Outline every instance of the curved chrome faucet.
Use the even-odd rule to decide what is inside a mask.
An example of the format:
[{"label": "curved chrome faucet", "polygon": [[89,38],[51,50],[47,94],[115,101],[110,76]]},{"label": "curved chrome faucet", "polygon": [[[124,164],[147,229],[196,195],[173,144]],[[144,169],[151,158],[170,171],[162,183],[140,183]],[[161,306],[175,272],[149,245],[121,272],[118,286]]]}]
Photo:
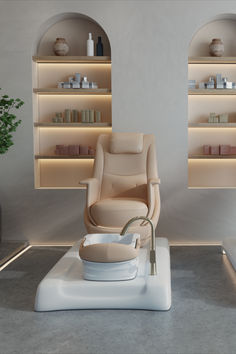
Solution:
[{"label": "curved chrome faucet", "polygon": [[120,235],[124,235],[126,232],[129,226],[134,222],[138,220],[144,220],[148,222],[151,226],[151,235],[150,254],[150,264],[151,266],[150,271],[150,275],[155,275],[157,274],[156,267],[156,259],[155,240],[155,232],[153,222],[148,218],[144,216],[137,216],[139,217],[134,217],[127,222],[123,228],[120,234]]}]

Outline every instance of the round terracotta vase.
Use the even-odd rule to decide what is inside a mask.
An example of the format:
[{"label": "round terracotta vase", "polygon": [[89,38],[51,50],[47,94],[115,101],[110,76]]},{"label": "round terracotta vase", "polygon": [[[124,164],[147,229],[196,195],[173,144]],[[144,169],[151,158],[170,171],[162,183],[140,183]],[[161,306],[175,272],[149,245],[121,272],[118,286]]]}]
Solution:
[{"label": "round terracotta vase", "polygon": [[217,39],[212,39],[212,41],[209,46],[210,52],[210,54],[211,56],[220,57],[223,55],[224,51],[224,45],[221,39],[215,38]]},{"label": "round terracotta vase", "polygon": [[63,56],[67,55],[67,54],[69,51],[69,47],[65,39],[66,38],[56,38],[56,40],[54,44],[53,48],[55,55],[59,56]]}]

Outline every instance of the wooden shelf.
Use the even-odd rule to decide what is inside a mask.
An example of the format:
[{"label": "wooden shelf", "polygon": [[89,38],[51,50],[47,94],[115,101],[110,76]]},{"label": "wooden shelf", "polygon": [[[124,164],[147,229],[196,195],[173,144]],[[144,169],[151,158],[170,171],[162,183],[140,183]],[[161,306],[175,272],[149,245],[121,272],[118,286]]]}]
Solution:
[{"label": "wooden shelf", "polygon": [[190,159],[236,159],[236,155],[191,155],[191,154],[187,157]]},{"label": "wooden shelf", "polygon": [[94,159],[95,157],[95,155],[80,155],[76,156],[70,155],[35,155],[35,159],[76,159],[80,160],[81,159]]},{"label": "wooden shelf", "polygon": [[190,64],[236,64],[236,57],[189,57],[188,62]]},{"label": "wooden shelf", "polygon": [[95,56],[91,57],[87,56],[33,56],[33,61],[37,63],[69,63],[88,64],[111,64],[111,57],[109,56]]},{"label": "wooden shelf", "polygon": [[71,89],[47,88],[35,88],[34,87],[33,92],[40,95],[85,95],[111,95],[111,91],[112,90],[103,88],[93,89]]},{"label": "wooden shelf", "polygon": [[190,123],[189,126],[189,128],[236,128],[236,123]]},{"label": "wooden shelf", "polygon": [[79,186],[69,186],[71,187],[65,186],[60,186],[62,187],[58,186],[59,187],[51,186],[44,186],[36,187],[36,189],[42,189],[46,190],[51,189],[55,190],[68,189],[68,190],[75,189],[86,189],[87,187],[83,185],[79,184],[77,185]]},{"label": "wooden shelf", "polygon": [[65,128],[65,127],[69,128],[73,127],[84,128],[98,128],[111,127],[111,123],[73,123],[57,123],[47,122],[41,123],[35,122],[34,125],[36,127],[56,127]]},{"label": "wooden shelf", "polygon": [[192,90],[188,90],[188,94],[191,95],[236,95],[236,89],[190,89]]}]

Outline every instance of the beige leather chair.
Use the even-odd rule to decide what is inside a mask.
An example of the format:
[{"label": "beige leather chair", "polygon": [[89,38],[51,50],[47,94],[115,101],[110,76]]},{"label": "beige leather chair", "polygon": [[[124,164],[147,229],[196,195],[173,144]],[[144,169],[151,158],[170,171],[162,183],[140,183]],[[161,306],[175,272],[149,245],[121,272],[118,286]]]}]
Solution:
[{"label": "beige leather chair", "polygon": [[[93,177],[82,181],[79,183],[87,185],[87,197],[84,220],[88,233],[119,233],[128,220],[136,216],[146,216],[151,219],[155,228],[159,219],[160,207],[159,181],[157,171],[155,142],[153,135],[145,135],[138,133],[113,133],[110,135],[100,135],[98,139],[95,160]],[[136,221],[128,231],[141,234],[141,246],[150,238],[150,225],[143,221]]]}]

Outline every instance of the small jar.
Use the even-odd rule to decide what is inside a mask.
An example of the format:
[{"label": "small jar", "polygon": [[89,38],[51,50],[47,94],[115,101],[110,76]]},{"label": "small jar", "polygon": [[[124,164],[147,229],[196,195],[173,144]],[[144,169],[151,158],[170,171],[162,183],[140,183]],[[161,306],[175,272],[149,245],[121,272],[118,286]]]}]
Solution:
[{"label": "small jar", "polygon": [[221,39],[217,38],[216,39],[212,39],[212,41],[209,46],[210,54],[211,56],[220,57],[223,55],[224,51],[224,45]]},{"label": "small jar", "polygon": [[69,51],[69,46],[66,41],[65,38],[56,38],[56,40],[54,44],[53,48],[55,55],[59,56],[63,56],[67,55],[67,54]]}]

